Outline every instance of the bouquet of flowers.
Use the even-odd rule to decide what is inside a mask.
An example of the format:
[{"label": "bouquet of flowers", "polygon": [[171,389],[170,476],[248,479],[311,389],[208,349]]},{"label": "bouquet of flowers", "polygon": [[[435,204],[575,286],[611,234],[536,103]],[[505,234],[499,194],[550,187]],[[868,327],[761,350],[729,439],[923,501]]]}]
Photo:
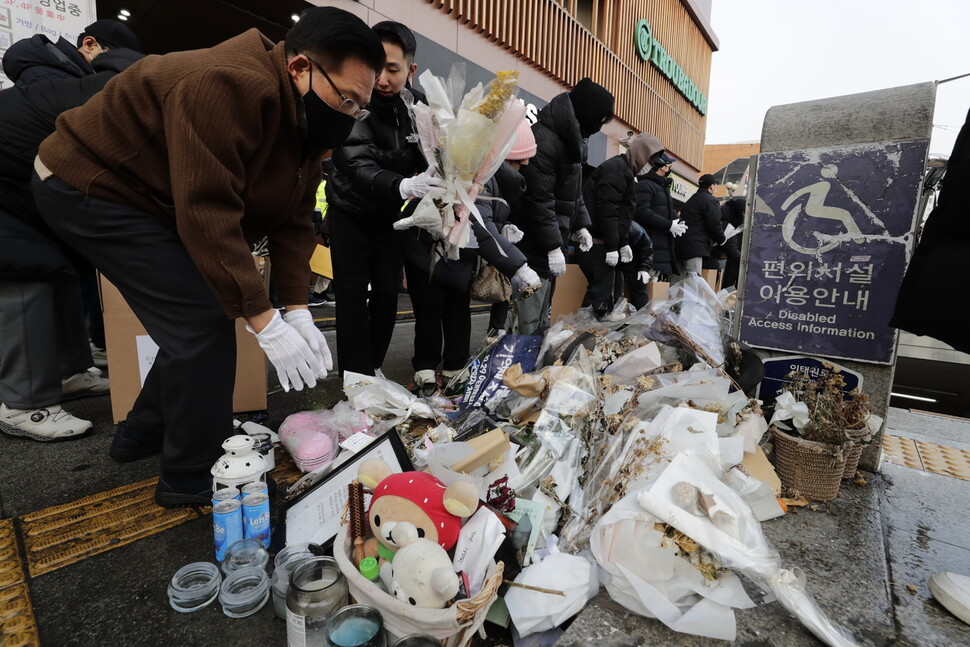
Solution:
[{"label": "bouquet of flowers", "polygon": [[445,195],[430,195],[423,197],[412,215],[394,224],[395,229],[415,227],[426,229],[439,241],[447,258],[457,259],[461,248],[468,245],[470,234],[470,218],[482,219],[474,202],[483,185],[490,179],[514,144],[516,128],[525,115],[525,104],[513,98],[518,88],[518,71],[499,72],[486,90],[479,84],[457,101],[465,84],[461,68],[455,67],[447,82],[426,71],[418,78],[428,97],[428,105],[416,104],[411,106],[413,119],[428,166],[447,182]]}]

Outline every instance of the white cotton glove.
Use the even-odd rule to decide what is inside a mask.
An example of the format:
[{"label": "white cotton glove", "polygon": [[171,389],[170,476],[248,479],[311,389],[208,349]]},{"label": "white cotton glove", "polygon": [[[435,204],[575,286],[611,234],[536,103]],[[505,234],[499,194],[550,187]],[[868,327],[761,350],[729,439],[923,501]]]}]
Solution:
[{"label": "white cotton glove", "polygon": [[564,275],[566,271],[566,263],[564,255],[560,247],[548,252],[547,257],[550,272],[556,277]]},{"label": "white cotton glove", "polygon": [[440,178],[433,176],[430,171],[426,171],[416,176],[404,178],[400,181],[399,190],[402,199],[415,198],[421,198],[428,194],[435,195],[439,195],[445,192],[446,185],[445,181]]},{"label": "white cotton glove", "polygon": [[682,220],[679,219],[672,222],[670,228],[670,233],[675,237],[680,237],[687,231],[688,227]]},{"label": "white cotton glove", "polygon": [[587,228],[582,228],[572,234],[571,239],[578,242],[579,251],[588,252],[592,248],[593,242],[592,237]]},{"label": "white cotton glove", "polygon": [[524,232],[513,224],[508,224],[503,227],[501,233],[509,242],[514,244],[520,242],[524,236]]},{"label": "white cotton glove", "polygon": [[296,309],[286,312],[283,316],[283,320],[297,330],[315,355],[323,370],[317,377],[326,377],[327,372],[333,369],[333,362],[332,355],[322,331],[315,325],[312,315],[308,309]]},{"label": "white cotton glove", "polygon": [[516,272],[511,281],[513,288],[521,291],[530,288],[538,288],[541,284],[541,280],[537,273],[530,268],[528,264],[523,264]]},{"label": "white cotton glove", "polygon": [[314,353],[301,334],[281,317],[276,310],[270,323],[258,334],[247,324],[246,329],[255,335],[259,344],[275,368],[284,391],[289,391],[290,386],[299,391],[305,384],[312,388],[316,385],[316,377],[323,369]]},{"label": "white cotton glove", "polygon": [[628,245],[623,245],[619,250],[620,262],[625,263],[632,261],[633,257],[632,248]]},{"label": "white cotton glove", "polygon": [[652,279],[650,272],[644,271],[638,271],[637,274],[637,280],[645,285],[649,284]]},{"label": "white cotton glove", "polygon": [[611,267],[615,267],[619,260],[619,251],[611,251],[605,253],[605,261],[607,265]]}]

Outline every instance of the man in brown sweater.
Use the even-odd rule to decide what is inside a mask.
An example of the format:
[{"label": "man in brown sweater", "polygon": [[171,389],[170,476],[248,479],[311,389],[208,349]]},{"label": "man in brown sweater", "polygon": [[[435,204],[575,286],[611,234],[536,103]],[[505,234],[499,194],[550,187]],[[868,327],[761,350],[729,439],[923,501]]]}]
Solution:
[{"label": "man in brown sweater", "polygon": [[[311,217],[323,152],[343,142],[364,110],[384,61],[384,49],[375,34],[356,16],[332,7],[310,9],[276,46],[254,29],[209,49],[147,57],[111,82],[95,99],[59,118],[56,132],[41,145],[32,184],[40,213],[58,236],[86,256],[121,292],[160,349],[130,414],[117,427],[110,454],[123,462],[162,451],[162,472],[155,499],[163,507],[208,502],[211,492],[210,469],[232,429],[231,405],[235,367],[234,318],[243,317],[275,367],[283,388],[312,386],[332,368],[331,352],[307,309],[308,261],[315,241]],[[272,308],[251,256],[251,246],[266,235],[279,299],[287,306],[284,316]]]}]

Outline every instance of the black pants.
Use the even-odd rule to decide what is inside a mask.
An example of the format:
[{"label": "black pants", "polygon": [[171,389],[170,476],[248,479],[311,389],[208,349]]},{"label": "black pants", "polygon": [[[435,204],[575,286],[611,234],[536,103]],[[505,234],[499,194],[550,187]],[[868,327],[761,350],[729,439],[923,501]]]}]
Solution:
[{"label": "black pants", "polygon": [[489,330],[503,330],[508,329],[509,301],[501,301],[492,304],[490,308],[489,325]]},{"label": "black pants", "polygon": [[440,363],[444,371],[457,371],[463,369],[469,359],[471,327],[470,300],[469,290],[459,291],[431,281],[427,272],[405,262],[407,285],[415,316],[414,354],[412,364],[415,371],[437,368]]},{"label": "black pants", "polygon": [[389,218],[378,225],[330,206],[328,210],[328,218],[334,276],[333,290],[336,301],[336,328],[338,367],[341,373],[348,371],[371,375],[382,365],[391,341],[397,314],[398,286],[400,282],[401,257],[399,235],[391,226]]},{"label": "black pants", "polygon": [[621,284],[615,294],[623,294],[623,281],[629,292],[629,303],[638,311],[647,304],[649,300],[647,289],[647,285],[638,280],[637,276],[639,268],[632,263],[621,263],[618,265],[617,282]]},{"label": "black pants", "polygon": [[614,299],[615,268],[607,265],[605,258],[606,251],[603,245],[594,244],[589,252],[579,252],[577,256],[578,263],[588,282],[588,286],[582,303],[582,307],[592,307],[597,313],[602,314],[613,309]]},{"label": "black pants", "polygon": [[187,252],[176,231],[162,223],[157,217],[129,206],[109,202],[87,195],[54,177],[42,183],[34,173],[32,185],[39,210],[56,235],[87,258],[121,293],[160,350],[126,421],[139,432],[163,434],[162,471],[186,473],[206,473],[222,453],[221,444],[232,432],[232,402],[236,357],[235,328]]}]

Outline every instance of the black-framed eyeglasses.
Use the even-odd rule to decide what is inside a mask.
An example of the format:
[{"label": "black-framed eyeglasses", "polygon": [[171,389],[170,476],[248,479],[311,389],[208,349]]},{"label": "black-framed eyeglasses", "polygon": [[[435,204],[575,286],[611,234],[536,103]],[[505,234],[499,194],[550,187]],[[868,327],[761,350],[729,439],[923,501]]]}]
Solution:
[{"label": "black-framed eyeglasses", "polygon": [[364,121],[370,114],[369,110],[363,108],[355,101],[347,97],[336,85],[329,76],[323,66],[318,63],[308,55],[304,54],[311,63],[310,80],[312,90],[312,65],[318,67],[325,78],[341,100],[341,104],[337,108],[339,111],[352,116],[358,121]]}]

